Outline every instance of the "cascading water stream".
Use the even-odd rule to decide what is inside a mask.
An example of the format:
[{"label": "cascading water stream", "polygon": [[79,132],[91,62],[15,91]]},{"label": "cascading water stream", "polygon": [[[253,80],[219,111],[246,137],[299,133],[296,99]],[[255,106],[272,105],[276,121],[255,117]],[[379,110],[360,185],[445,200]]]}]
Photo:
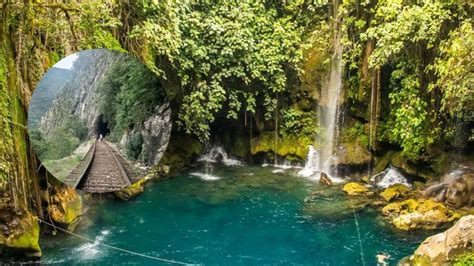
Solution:
[{"label": "cascading water stream", "polygon": [[335,35],[333,47],[334,47],[334,52],[331,59],[331,69],[327,81],[321,91],[320,103],[318,112],[319,116],[318,123],[319,128],[325,129],[319,140],[321,147],[317,150],[310,146],[307,159],[306,164],[303,170],[299,172],[300,175],[308,177],[320,172],[324,172],[333,177],[337,176],[337,172],[330,167],[337,164],[337,158],[334,154],[334,150],[337,140],[339,134],[341,121],[340,101],[342,89],[342,74],[343,66],[342,61],[343,47],[341,42],[342,34],[339,28]]},{"label": "cascading water stream", "polygon": [[332,176],[337,174],[331,170],[331,165],[337,164],[337,159],[333,155],[335,145],[339,131],[340,107],[339,109],[340,98],[342,87],[342,56],[343,48],[341,42],[341,32],[338,31],[334,40],[334,53],[332,57],[331,71],[326,86],[324,86],[321,92],[321,99],[319,109],[319,127],[325,130],[321,141],[322,145],[319,151],[319,170],[327,173]]}]

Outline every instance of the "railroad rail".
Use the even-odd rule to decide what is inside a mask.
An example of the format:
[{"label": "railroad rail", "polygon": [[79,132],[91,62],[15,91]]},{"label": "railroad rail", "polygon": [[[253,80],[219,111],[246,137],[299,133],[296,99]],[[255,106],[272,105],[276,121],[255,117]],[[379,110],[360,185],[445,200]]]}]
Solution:
[{"label": "railroad rail", "polygon": [[72,187],[91,193],[104,193],[116,191],[128,186],[131,185],[130,171],[130,167],[125,159],[112,148],[110,146],[105,140],[101,141],[94,141],[86,154],[80,162],[65,179],[64,183]]}]

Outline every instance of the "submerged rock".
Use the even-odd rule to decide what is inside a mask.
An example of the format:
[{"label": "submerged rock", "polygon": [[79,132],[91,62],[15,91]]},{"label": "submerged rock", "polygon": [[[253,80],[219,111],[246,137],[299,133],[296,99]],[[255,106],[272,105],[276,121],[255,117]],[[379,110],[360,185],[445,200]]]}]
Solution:
[{"label": "submerged rock", "polygon": [[415,265],[447,265],[452,264],[455,258],[462,254],[474,252],[474,215],[470,215],[461,218],[458,222],[449,229],[444,232],[435,235],[427,238],[416,250],[414,254],[409,260]]},{"label": "submerged rock", "polygon": [[424,229],[435,229],[450,223],[461,217],[457,212],[452,211],[443,204],[430,199],[410,199],[400,202],[391,203],[382,208],[382,213],[390,218],[391,223],[400,230]]},{"label": "submerged rock", "polygon": [[343,191],[352,196],[361,195],[370,195],[372,194],[366,186],[360,183],[354,182],[349,182],[343,186]]},{"label": "submerged rock", "polygon": [[59,226],[63,227],[71,231],[73,231],[77,225],[83,213],[83,200],[81,196],[71,187],[62,186],[60,187],[54,187],[53,193],[50,197],[50,204],[48,207],[48,211],[51,218],[54,222],[59,224]]},{"label": "submerged rock", "polygon": [[382,192],[381,191],[380,196],[384,198],[387,202],[389,202],[395,199],[407,197],[410,191],[410,188],[403,184],[394,184],[392,185],[391,185]]}]

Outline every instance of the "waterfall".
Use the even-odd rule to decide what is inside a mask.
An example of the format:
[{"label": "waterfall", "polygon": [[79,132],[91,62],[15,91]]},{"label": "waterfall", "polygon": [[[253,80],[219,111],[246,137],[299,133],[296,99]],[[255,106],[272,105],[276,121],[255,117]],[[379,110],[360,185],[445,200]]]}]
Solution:
[{"label": "waterfall", "polygon": [[315,173],[320,171],[319,162],[320,161],[319,154],[314,148],[311,144],[308,151],[307,158],[304,168],[298,172],[298,175],[305,177],[310,177]]},{"label": "waterfall", "polygon": [[377,186],[381,188],[386,188],[394,184],[402,184],[411,187],[407,180],[399,170],[391,166],[390,167],[386,169],[378,174],[373,176],[370,180],[373,182],[376,182]]},{"label": "waterfall", "polygon": [[321,140],[321,147],[319,151],[319,165],[320,171],[327,172],[330,176],[338,174],[330,169],[332,164],[337,164],[337,158],[333,154],[337,138],[340,128],[340,110],[339,106],[342,87],[342,70],[343,66],[342,61],[342,56],[343,48],[341,42],[341,32],[338,31],[334,39],[334,53],[332,57],[331,68],[329,78],[326,84],[322,89],[319,110],[319,127],[324,129],[324,133]]},{"label": "waterfall", "polygon": [[334,153],[334,149],[337,143],[337,139],[340,131],[341,117],[340,102],[342,87],[342,76],[343,66],[342,61],[343,47],[341,43],[342,32],[338,28],[334,40],[334,52],[331,59],[331,68],[326,82],[321,91],[320,103],[318,112],[319,116],[318,123],[319,128],[323,129],[324,133],[319,137],[320,147],[317,151],[310,145],[307,160],[304,169],[299,172],[299,175],[307,177],[324,172],[333,178],[337,176],[337,172],[331,169],[331,165],[337,164],[337,157]]}]

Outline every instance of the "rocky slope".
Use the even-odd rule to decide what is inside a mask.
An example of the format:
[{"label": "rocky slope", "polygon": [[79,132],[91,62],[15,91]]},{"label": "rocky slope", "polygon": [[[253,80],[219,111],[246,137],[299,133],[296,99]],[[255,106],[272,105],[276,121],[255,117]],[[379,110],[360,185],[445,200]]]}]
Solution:
[{"label": "rocky slope", "polygon": [[40,130],[47,136],[63,123],[65,119],[71,115],[76,115],[85,122],[88,129],[89,136],[96,136],[98,132],[96,126],[101,119],[100,108],[100,94],[98,87],[110,68],[112,67],[113,63],[120,60],[123,55],[119,53],[101,49],[89,50],[78,53],[78,58],[73,64],[74,78],[64,85],[62,92],[56,98],[53,102],[49,110],[41,120],[40,126]]}]

